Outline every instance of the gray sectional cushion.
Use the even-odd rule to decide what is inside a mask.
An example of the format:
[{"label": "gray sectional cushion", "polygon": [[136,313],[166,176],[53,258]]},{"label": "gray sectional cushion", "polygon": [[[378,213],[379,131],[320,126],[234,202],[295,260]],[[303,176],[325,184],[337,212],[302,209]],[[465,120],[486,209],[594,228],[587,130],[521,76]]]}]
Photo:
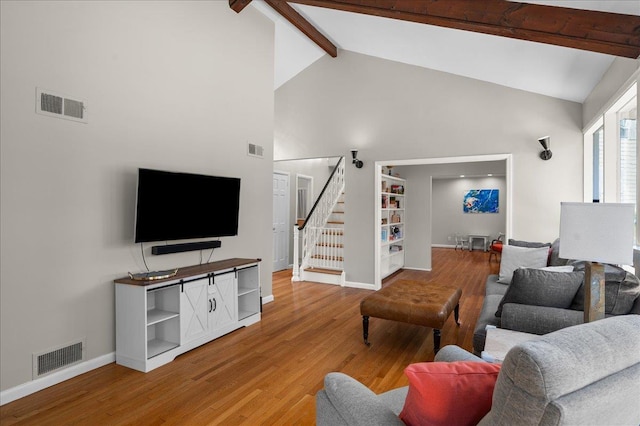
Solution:
[{"label": "gray sectional cushion", "polygon": [[507,290],[495,313],[496,316],[501,316],[503,304],[512,303],[562,308],[569,308],[584,278],[584,272],[580,271],[576,272],[558,272],[545,270],[525,268],[519,268],[514,272],[512,281]]},{"label": "gray sectional cushion", "polygon": [[493,295],[495,294],[500,295],[504,295],[508,288],[508,284],[498,282],[499,276],[495,274],[487,276],[485,287],[485,295]]},{"label": "gray sectional cushion", "polygon": [[548,247],[530,248],[507,245],[502,248],[499,278],[498,282],[508,284],[510,283],[515,270],[522,267],[529,268],[539,268],[547,266],[548,252]]},{"label": "gray sectional cushion", "polygon": [[508,303],[503,306],[502,314],[500,318],[501,327],[506,329],[540,335],[546,334],[566,327],[583,323],[585,314],[581,311],[576,311],[569,309],[519,304],[512,303]]},{"label": "gray sectional cushion", "polygon": [[[324,390],[326,398],[324,402],[330,405],[318,412],[318,416],[327,416],[323,418],[317,418],[319,424],[338,424],[370,426],[375,425],[383,426],[390,425],[404,425],[395,412],[398,407],[390,407],[385,404],[391,402],[382,397],[382,399],[363,384],[343,373],[330,373],[325,376],[324,385]],[[397,394],[389,399],[397,402]]]},{"label": "gray sectional cushion", "polygon": [[[622,315],[630,313],[634,304],[640,295],[640,280],[634,275],[614,265],[605,264],[605,313],[612,315]],[[570,308],[574,310],[578,310],[582,311],[584,308],[584,285],[582,285],[576,294]],[[585,266],[585,262],[577,262],[573,264],[576,271],[584,271]]]},{"label": "gray sectional cushion", "polygon": [[485,296],[482,308],[474,330],[473,343],[474,354],[480,355],[484,348],[486,336],[486,325],[500,326],[500,318],[496,317],[495,314],[497,308],[503,296],[499,294]]},{"label": "gray sectional cushion", "polygon": [[537,339],[517,345],[506,355],[494,391],[491,410],[479,425],[563,425],[576,424],[585,425],[640,424],[640,416],[637,388],[640,377],[640,317],[631,315],[613,317],[560,330]]}]

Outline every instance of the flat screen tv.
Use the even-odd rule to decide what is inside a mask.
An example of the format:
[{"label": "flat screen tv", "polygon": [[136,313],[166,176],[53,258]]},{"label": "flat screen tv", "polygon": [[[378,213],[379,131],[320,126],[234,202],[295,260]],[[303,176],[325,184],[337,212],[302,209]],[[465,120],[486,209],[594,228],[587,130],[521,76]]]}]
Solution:
[{"label": "flat screen tv", "polygon": [[138,174],[137,197],[135,228],[135,243],[229,236],[237,236],[240,192],[240,179],[236,178],[212,176],[164,171],[140,168]]}]

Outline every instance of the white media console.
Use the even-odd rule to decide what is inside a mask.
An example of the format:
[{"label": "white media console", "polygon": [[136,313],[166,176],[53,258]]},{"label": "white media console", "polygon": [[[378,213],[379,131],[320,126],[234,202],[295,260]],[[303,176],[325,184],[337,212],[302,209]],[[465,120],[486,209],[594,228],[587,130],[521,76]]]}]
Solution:
[{"label": "white media console", "polygon": [[261,305],[259,259],[248,259],[234,258],[216,262],[182,268],[173,277],[149,281],[145,281],[123,278],[115,280],[116,290],[116,363],[144,372],[148,372],[171,361],[177,356],[239,328],[261,321]]}]

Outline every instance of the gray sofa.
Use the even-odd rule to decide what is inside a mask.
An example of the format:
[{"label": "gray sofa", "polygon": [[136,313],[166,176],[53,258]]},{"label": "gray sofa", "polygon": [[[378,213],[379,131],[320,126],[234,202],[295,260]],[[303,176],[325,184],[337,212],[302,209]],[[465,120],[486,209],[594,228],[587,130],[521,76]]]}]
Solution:
[{"label": "gray sofa", "polygon": [[[523,343],[514,347],[507,355],[502,365],[494,390],[491,409],[479,425],[640,425],[640,406],[638,400],[640,393],[640,316],[628,315],[609,318],[560,330],[546,335],[537,340]],[[396,389],[377,395],[358,381],[341,373],[329,373],[325,378],[324,387],[316,396],[316,418],[318,426],[361,425],[404,425],[398,416],[402,409],[409,387]],[[455,346],[446,346],[438,352],[435,361],[482,360]]]},{"label": "gray sofa", "polygon": [[[485,297],[482,308],[474,329],[473,342],[473,353],[479,356],[484,348],[485,342],[487,325],[518,331],[541,335],[567,327],[583,323],[584,283],[580,286],[568,308],[561,308],[522,303],[507,303],[503,305],[501,318],[496,316],[499,305],[508,289],[509,285],[498,282],[498,275],[489,275],[486,280]],[[640,314],[640,280],[634,275],[616,266],[605,264],[605,317],[620,315],[633,314]],[[573,266],[575,271],[583,271],[585,267],[584,261],[569,261],[558,257],[559,243],[557,239],[551,246],[551,252],[549,258],[549,266],[558,266],[569,265]],[[514,245],[525,244],[518,241],[510,240]]]}]

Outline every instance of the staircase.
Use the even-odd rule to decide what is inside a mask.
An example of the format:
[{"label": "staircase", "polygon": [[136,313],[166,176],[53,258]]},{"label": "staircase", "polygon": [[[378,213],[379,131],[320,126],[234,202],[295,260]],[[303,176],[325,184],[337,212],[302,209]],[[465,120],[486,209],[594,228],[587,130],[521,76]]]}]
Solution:
[{"label": "staircase", "polygon": [[[294,257],[302,259],[301,265],[294,262],[292,281],[311,281],[339,285],[344,285],[345,280],[344,265],[344,158],[341,158],[312,209],[304,224],[300,227],[294,226]],[[302,243],[298,246],[300,232],[302,236]],[[301,257],[299,254],[302,249]]]}]

